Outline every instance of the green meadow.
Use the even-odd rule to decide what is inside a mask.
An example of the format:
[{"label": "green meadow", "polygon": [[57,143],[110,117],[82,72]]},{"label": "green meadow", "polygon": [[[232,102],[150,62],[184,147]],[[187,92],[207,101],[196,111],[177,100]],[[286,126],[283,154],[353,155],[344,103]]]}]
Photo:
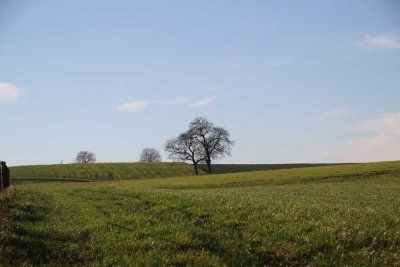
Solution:
[{"label": "green meadow", "polygon": [[[194,170],[191,165],[183,163],[143,163],[107,163],[85,164],[66,164],[21,166],[11,167],[10,170],[14,183],[45,181],[74,181],[78,182],[116,180],[138,179],[151,178],[159,178],[194,175]],[[201,171],[200,174],[204,174],[206,172]]]},{"label": "green meadow", "polygon": [[15,186],[4,192],[1,212],[4,222],[0,230],[0,266],[27,266],[36,265],[63,266],[67,265],[136,266],[194,265],[201,266],[400,266],[400,162],[343,165],[197,176],[190,176],[81,183],[27,183]]},{"label": "green meadow", "polygon": [[[35,182],[64,181],[70,182],[73,181],[77,182],[117,180],[152,178],[159,178],[183,176],[189,176],[194,175],[194,170],[191,165],[183,163],[107,163],[85,164],[65,164],[43,165],[20,166],[10,167],[14,183]],[[284,169],[323,166],[327,166],[327,164],[213,164],[213,173],[218,174],[227,173]],[[207,170],[205,165],[200,165],[199,174],[205,174]]]},{"label": "green meadow", "polygon": [[[299,168],[314,167],[323,166],[338,165],[336,164],[309,164],[305,163],[303,164],[214,164],[212,167],[212,173],[215,174],[231,173],[240,172],[256,171],[269,170],[290,169],[295,168]],[[198,166],[207,173],[207,166],[203,164]]]}]

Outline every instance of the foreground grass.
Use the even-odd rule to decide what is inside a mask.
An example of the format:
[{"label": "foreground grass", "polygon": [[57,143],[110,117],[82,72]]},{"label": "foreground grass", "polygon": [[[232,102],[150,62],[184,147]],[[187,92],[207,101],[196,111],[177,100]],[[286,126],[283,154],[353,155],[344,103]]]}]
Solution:
[{"label": "foreground grass", "polygon": [[400,266],[400,162],[351,165],[205,176],[94,183],[88,184],[30,184],[19,186],[9,214],[13,221],[8,233],[0,239],[0,265],[233,265],[259,265],[364,266]]},{"label": "foreground grass", "polygon": [[13,197],[14,197],[15,192],[14,188],[10,188],[10,189],[2,191],[0,189],[0,239],[6,235],[6,234],[9,230],[10,223],[10,219],[8,215],[9,206]]},{"label": "foreground grass", "polygon": [[10,170],[12,183],[16,183],[28,181],[32,182],[39,181],[97,181],[116,180],[131,179],[154,178],[166,177],[185,176],[193,175],[194,171],[192,165],[181,163],[96,163],[94,164],[66,164],[44,165],[21,166],[11,167]]}]

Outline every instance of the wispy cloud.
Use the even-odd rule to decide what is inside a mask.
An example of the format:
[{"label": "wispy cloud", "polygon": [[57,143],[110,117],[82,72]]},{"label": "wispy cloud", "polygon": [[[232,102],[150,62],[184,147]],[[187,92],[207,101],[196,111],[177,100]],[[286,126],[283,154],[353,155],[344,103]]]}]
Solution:
[{"label": "wispy cloud", "polygon": [[362,121],[358,123],[351,128],[352,131],[361,132],[374,132],[378,135],[393,136],[398,136],[400,139],[400,113],[396,113],[392,114],[387,114],[382,116],[378,118],[371,119]]},{"label": "wispy cloud", "polygon": [[138,111],[144,108],[150,104],[148,101],[131,101],[133,102],[129,102],[121,104],[117,106],[116,107],[117,110],[122,111],[126,111],[133,112]]},{"label": "wispy cloud", "polygon": [[130,112],[136,112],[146,108],[150,106],[154,106],[159,105],[165,106],[186,105],[191,108],[194,108],[208,105],[215,101],[217,97],[214,96],[210,97],[204,98],[197,100],[192,100],[186,97],[179,97],[171,99],[153,100],[152,101],[148,100],[134,101],[123,103],[114,108],[119,111]]},{"label": "wispy cloud", "polygon": [[205,106],[210,104],[216,100],[216,98],[214,97],[206,97],[208,98],[201,99],[197,101],[192,102],[189,107],[191,108],[195,108]]},{"label": "wispy cloud", "polygon": [[400,113],[395,113],[391,114],[387,114],[379,117],[361,121],[357,123],[349,129],[354,133],[363,135],[362,136],[350,138],[346,142],[347,147],[341,150],[334,152],[333,155],[338,161],[359,162],[381,161],[400,160]]},{"label": "wispy cloud", "polygon": [[7,83],[0,83],[0,101],[11,101],[16,99],[21,95],[21,91],[15,85]]},{"label": "wispy cloud", "polygon": [[363,41],[363,45],[365,48],[374,49],[400,49],[400,41],[396,39],[393,37],[386,35],[377,35],[373,36],[369,35],[365,35]]},{"label": "wispy cloud", "polygon": [[332,119],[344,116],[350,113],[350,111],[346,109],[335,109],[337,110],[332,110],[327,112],[321,113],[316,116],[316,120],[320,121],[324,121],[330,119]]},{"label": "wispy cloud", "polygon": [[178,98],[149,101],[148,100],[134,101],[123,103],[115,107],[118,111],[135,112],[141,110],[151,105],[164,105],[168,106],[184,104],[189,102],[190,100],[185,97],[176,97]]}]

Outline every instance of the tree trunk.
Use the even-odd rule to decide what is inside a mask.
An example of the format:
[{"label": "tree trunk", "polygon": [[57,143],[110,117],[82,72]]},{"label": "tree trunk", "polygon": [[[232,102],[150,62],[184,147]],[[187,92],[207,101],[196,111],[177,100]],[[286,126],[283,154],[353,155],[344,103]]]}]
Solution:
[{"label": "tree trunk", "polygon": [[208,174],[211,174],[212,173],[211,164],[211,159],[207,159],[206,162],[208,170]]},{"label": "tree trunk", "polygon": [[194,168],[196,176],[197,174],[198,176],[198,167],[197,163],[193,163]]}]

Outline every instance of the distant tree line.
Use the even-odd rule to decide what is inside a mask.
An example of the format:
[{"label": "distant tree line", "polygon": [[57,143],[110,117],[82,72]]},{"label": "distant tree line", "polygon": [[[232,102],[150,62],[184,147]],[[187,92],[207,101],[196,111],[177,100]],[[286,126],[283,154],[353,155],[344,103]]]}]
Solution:
[{"label": "distant tree line", "polygon": [[[213,160],[217,160],[230,155],[232,147],[234,143],[231,139],[229,131],[222,127],[215,126],[214,124],[204,117],[196,117],[189,125],[188,129],[179,135],[168,140],[165,145],[164,149],[169,154],[169,158],[175,161],[184,162],[192,162],[196,175],[199,174],[198,165],[201,164],[206,164],[208,173],[212,174],[212,168],[211,164]],[[154,148],[146,148],[139,154],[139,162],[161,162],[161,155],[160,151]],[[79,163],[92,163],[96,162],[96,157],[93,152],[85,151],[80,151],[77,155],[75,161]]]},{"label": "distant tree line", "polygon": [[[146,148],[140,153],[140,157],[139,161],[142,162],[161,162],[161,156],[160,151],[154,148]],[[79,151],[75,159],[75,162],[80,163],[92,163],[96,162],[96,157],[94,153],[87,151]]]}]

